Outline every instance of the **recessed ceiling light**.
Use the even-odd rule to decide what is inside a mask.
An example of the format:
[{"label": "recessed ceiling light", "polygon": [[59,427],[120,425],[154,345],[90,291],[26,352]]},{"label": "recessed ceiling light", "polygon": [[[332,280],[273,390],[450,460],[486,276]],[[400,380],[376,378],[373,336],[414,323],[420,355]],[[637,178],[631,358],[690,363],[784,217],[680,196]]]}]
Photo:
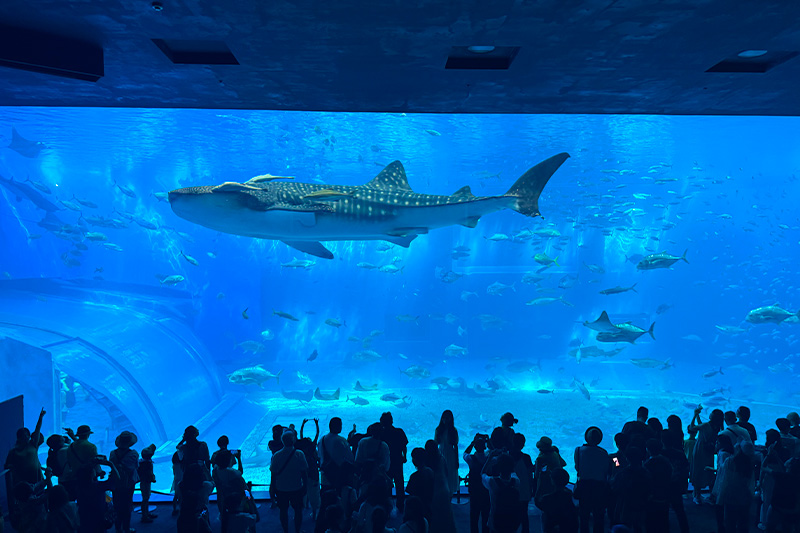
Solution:
[{"label": "recessed ceiling light", "polygon": [[739,53],[737,57],[747,58],[751,58],[760,57],[767,54],[769,52],[766,50],[746,50]]},{"label": "recessed ceiling light", "polygon": [[489,53],[495,50],[495,46],[487,46],[483,45],[481,46],[470,46],[466,49],[472,53],[481,54]]}]

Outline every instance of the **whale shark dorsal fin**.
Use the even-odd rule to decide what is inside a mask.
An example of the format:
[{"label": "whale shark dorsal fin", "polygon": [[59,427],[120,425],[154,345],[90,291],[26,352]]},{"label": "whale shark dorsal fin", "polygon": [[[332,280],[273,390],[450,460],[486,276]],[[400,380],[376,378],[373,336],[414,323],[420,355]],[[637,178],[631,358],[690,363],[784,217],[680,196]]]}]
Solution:
[{"label": "whale shark dorsal fin", "polygon": [[456,197],[475,198],[475,195],[471,191],[470,185],[466,185],[458,190],[452,194],[452,197]]},{"label": "whale shark dorsal fin", "polygon": [[245,190],[260,190],[260,189],[248,185],[235,182],[225,182],[222,184],[212,188],[212,192],[233,192]]},{"label": "whale shark dorsal fin", "polygon": [[361,187],[384,190],[400,190],[408,192],[412,192],[407,180],[404,168],[400,161],[394,161],[388,165],[373,179]]},{"label": "whale shark dorsal fin", "polygon": [[335,256],[318,241],[291,241],[283,240],[284,244],[307,254],[326,259],[331,259]]}]

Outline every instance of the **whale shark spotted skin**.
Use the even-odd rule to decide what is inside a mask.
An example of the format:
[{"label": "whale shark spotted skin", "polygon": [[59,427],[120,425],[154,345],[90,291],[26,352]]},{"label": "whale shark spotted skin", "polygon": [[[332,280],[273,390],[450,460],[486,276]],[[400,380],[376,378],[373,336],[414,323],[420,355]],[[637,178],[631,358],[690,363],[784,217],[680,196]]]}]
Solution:
[{"label": "whale shark spotted skin", "polygon": [[451,195],[432,195],[417,193],[410,188],[402,163],[398,161],[391,162],[372,181],[360,186],[332,185],[277,181],[278,177],[267,179],[255,178],[245,183],[227,182],[217,186],[203,186],[178,189],[168,192],[172,209],[179,217],[214,230],[237,235],[277,240],[306,253],[329,260],[334,256],[319,241],[359,240],[382,240],[406,247],[419,235],[426,234],[432,229],[455,225],[475,227],[481,216],[505,209],[511,209],[530,217],[540,216],[538,199],[547,182],[569,156],[564,152],[545,160],[525,172],[504,195],[475,197],[466,185]]}]

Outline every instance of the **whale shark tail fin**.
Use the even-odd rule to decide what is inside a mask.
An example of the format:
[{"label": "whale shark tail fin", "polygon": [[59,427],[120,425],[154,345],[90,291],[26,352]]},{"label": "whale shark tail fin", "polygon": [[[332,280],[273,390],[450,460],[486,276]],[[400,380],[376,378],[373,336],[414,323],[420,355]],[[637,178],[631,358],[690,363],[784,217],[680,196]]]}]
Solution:
[{"label": "whale shark tail fin", "polygon": [[516,197],[517,199],[514,209],[518,212],[526,216],[532,217],[541,216],[539,211],[538,200],[546,184],[552,176],[566,160],[570,155],[564,152],[553,156],[543,161],[526,171],[511,187],[504,196]]}]

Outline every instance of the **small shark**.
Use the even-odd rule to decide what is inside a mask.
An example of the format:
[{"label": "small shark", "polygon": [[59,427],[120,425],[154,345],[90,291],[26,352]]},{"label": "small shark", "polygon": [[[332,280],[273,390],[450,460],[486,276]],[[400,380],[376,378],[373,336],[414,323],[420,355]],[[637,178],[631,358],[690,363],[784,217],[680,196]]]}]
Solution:
[{"label": "small shark", "polygon": [[202,186],[177,189],[169,192],[169,201],[175,214],[189,221],[217,231],[256,238],[279,240],[291,247],[320,258],[332,259],[333,255],[320,241],[361,240],[384,240],[407,248],[419,234],[426,234],[432,229],[455,225],[474,228],[483,215],[509,208],[528,217],[540,216],[538,198],[548,181],[569,156],[564,152],[545,160],[525,172],[504,195],[475,197],[467,185],[451,195],[428,195],[415,192],[410,187],[402,164],[398,161],[391,162],[372,181],[360,186],[250,180],[244,183],[227,182],[217,186]]},{"label": "small shark", "polygon": [[37,158],[41,151],[47,148],[46,143],[33,141],[26,139],[19,134],[16,128],[12,127],[12,139],[8,147],[8,148],[15,151],[24,157]]}]

